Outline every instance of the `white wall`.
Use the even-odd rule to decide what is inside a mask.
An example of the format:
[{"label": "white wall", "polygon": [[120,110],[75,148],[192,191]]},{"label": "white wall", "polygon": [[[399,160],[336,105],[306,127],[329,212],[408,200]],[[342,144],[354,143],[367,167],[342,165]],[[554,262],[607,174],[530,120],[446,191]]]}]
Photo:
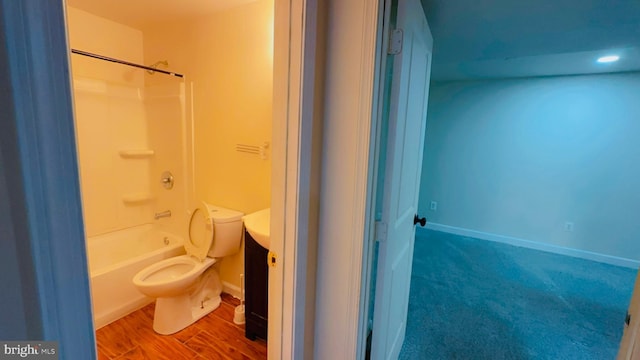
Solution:
[{"label": "white wall", "polygon": [[[420,211],[433,223],[636,260],[640,259],[640,242],[636,241],[640,228],[640,100],[640,73],[601,75],[432,84],[420,198]],[[565,231],[565,222],[574,222],[574,232]],[[438,201],[437,211],[429,210],[429,201]]]}]

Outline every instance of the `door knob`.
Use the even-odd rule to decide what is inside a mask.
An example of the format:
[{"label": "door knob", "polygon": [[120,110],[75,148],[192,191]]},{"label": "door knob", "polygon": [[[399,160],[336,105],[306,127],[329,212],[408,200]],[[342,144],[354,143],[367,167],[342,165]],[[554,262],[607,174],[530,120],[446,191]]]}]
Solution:
[{"label": "door knob", "polygon": [[419,222],[422,227],[424,227],[426,224],[426,219],[425,217],[419,218],[417,214],[414,217],[414,225],[418,224]]}]

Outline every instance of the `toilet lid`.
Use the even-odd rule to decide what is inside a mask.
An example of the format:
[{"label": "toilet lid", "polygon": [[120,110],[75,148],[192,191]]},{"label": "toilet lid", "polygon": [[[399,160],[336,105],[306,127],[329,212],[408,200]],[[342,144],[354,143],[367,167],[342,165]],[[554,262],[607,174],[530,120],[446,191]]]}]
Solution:
[{"label": "toilet lid", "polygon": [[201,203],[196,210],[193,211],[189,224],[189,234],[188,239],[185,243],[185,249],[188,254],[196,257],[201,261],[205,259],[213,241],[214,233],[214,227],[207,204]]}]

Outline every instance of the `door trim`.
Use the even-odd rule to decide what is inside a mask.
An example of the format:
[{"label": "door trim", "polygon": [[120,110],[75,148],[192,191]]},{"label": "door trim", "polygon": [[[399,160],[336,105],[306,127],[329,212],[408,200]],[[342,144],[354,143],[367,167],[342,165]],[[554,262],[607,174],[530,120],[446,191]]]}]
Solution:
[{"label": "door trim", "polygon": [[316,284],[315,359],[364,359],[366,340],[366,293],[364,293],[368,262],[364,261],[369,247],[373,224],[371,220],[374,172],[373,168],[377,120],[373,115],[376,110],[375,96],[378,85],[376,74],[379,62],[381,12],[383,0],[376,1],[356,0],[350,1],[332,0],[328,9],[326,80],[324,108],[323,143],[320,220],[318,246],[318,260]]},{"label": "door trim", "polygon": [[279,255],[280,265],[270,268],[269,296],[268,359],[293,359],[312,358],[314,335],[316,260],[319,201],[319,180],[321,144],[322,85],[324,48],[325,4],[316,0],[275,0],[274,56],[274,89],[271,208],[271,251]]},{"label": "door trim", "polygon": [[375,244],[379,235],[375,230],[375,224],[378,219],[377,208],[377,203],[380,199],[378,195],[380,182],[378,178],[380,169],[379,159],[384,150],[382,141],[384,112],[386,86],[390,86],[390,81],[387,85],[385,74],[389,65],[387,51],[389,44],[391,12],[392,0],[380,0],[379,5],[382,13],[378,15],[376,56],[374,74],[375,74],[373,92],[372,132],[372,140],[370,158],[371,173],[367,183],[371,192],[367,201],[366,212],[368,231],[365,238],[361,283],[361,310],[359,316],[360,320],[358,338],[358,359],[364,359],[368,350],[367,339],[372,328],[372,321],[369,317],[371,301],[375,296],[372,286],[374,264],[375,252]]},{"label": "door trim", "polygon": [[[82,222],[79,180],[75,140],[65,16],[64,0],[44,2],[26,0],[14,2],[0,2],[1,14],[6,21],[6,34],[10,52],[8,57],[14,88],[11,94],[16,108],[23,109],[12,119],[19,127],[14,140],[20,142],[21,158],[10,159],[12,165],[23,166],[24,203],[26,207],[28,224],[22,224],[30,237],[12,240],[29,248],[33,259],[25,259],[19,276],[27,277],[32,273],[38,286],[37,294],[24,288],[23,294],[29,294],[28,302],[41,309],[41,317],[34,312],[26,319],[31,333],[47,340],[59,341],[61,355],[67,358],[95,359],[96,351],[90,297],[89,280]],[[282,330],[269,341],[269,359],[285,358],[313,347],[303,341],[311,335],[307,330],[301,338],[296,331],[300,326],[308,328],[313,321],[309,314],[314,308],[308,308],[310,292],[313,288],[313,276],[304,291],[300,291],[281,283],[279,301],[270,302],[275,312],[273,330]],[[305,186],[298,187],[278,177],[286,173],[288,179],[298,179],[300,148],[291,146],[298,133],[299,119],[309,119],[292,115],[289,108],[307,100],[308,93],[300,94],[299,77],[290,65],[277,62],[280,72],[284,69],[287,75],[286,95],[281,103],[274,105],[274,115],[279,114],[276,109],[286,109],[287,126],[274,127],[274,139],[280,131],[286,131],[287,146],[273,148],[273,162],[282,165],[275,156],[286,158],[286,167],[275,169],[274,181],[286,185],[287,194],[296,193],[300,197],[306,197]],[[291,63],[306,64],[305,41],[316,31],[306,22],[307,6],[316,2],[300,0],[276,0],[274,42],[285,46]],[[283,234],[282,249],[299,249],[306,245],[306,237],[301,244],[296,236],[311,224],[312,206],[299,214],[296,202],[286,204],[286,219],[283,207],[275,209],[272,221],[287,221],[287,229],[295,231]],[[312,275],[303,257],[296,262],[288,260],[274,278],[286,279]],[[287,301],[296,305],[289,311],[283,311],[283,304]],[[293,39],[300,39],[290,50],[288,43]],[[275,95],[282,90],[274,80]],[[306,149],[301,154],[309,155]],[[313,166],[305,169],[312,172]]]}]

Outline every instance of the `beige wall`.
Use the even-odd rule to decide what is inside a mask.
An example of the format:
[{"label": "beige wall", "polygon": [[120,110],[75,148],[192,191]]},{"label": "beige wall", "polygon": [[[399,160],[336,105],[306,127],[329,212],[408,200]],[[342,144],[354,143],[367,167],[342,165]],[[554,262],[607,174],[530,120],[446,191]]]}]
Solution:
[{"label": "beige wall", "polygon": [[[67,6],[67,19],[69,39],[72,48],[108,56],[136,63],[143,63],[143,33],[139,30],[92,14],[72,7]],[[106,79],[113,83],[143,86],[143,72],[136,69],[76,55],[71,55],[73,76]]]},{"label": "beige wall", "polygon": [[[168,60],[173,71],[186,74],[187,100],[192,94],[195,134],[194,138],[195,194],[189,206],[200,200],[246,213],[250,213],[270,206],[270,151],[266,161],[255,155],[236,152],[236,144],[260,145],[271,140],[273,0],[260,0],[250,4],[218,12],[193,21],[149,26],[143,29],[145,41],[144,54],[147,61]],[[223,281],[239,286],[239,276],[243,271],[243,252],[227,258],[221,262],[220,273]]]}]

